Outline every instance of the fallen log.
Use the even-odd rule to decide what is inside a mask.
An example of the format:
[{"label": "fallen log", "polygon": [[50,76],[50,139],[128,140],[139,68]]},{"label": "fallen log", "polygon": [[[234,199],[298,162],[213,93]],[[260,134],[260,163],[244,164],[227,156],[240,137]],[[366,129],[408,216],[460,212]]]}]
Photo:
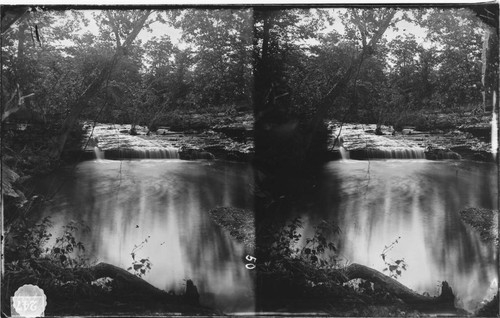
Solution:
[{"label": "fallen log", "polygon": [[427,296],[419,294],[392,278],[376,270],[366,266],[354,263],[346,267],[344,270],[346,277],[350,280],[359,278],[369,281],[382,288],[416,309],[426,311],[431,310],[446,311],[451,310],[455,311],[456,309],[454,304],[455,296],[451,288],[446,281],[442,281],[442,286],[441,295],[434,297]]},{"label": "fallen log", "polygon": [[148,297],[156,297],[160,298],[165,297],[168,295],[166,292],[155,287],[146,281],[123,269],[119,267],[106,263],[100,263],[96,265],[89,268],[90,273],[91,273],[94,280],[100,278],[109,277],[116,281],[116,283],[120,284],[120,289],[130,291],[128,290],[132,290],[138,294],[148,295]]},{"label": "fallen log", "polygon": [[[171,295],[165,291],[157,288],[141,278],[119,267],[106,263],[100,263],[89,268],[94,280],[99,278],[110,277],[120,286],[120,290],[125,293],[130,293],[134,298],[138,295],[142,295],[149,299],[167,299],[171,300],[179,298]],[[196,287],[191,280],[187,280],[186,285],[186,290],[183,296],[187,303],[194,305],[199,305],[199,295]]]}]

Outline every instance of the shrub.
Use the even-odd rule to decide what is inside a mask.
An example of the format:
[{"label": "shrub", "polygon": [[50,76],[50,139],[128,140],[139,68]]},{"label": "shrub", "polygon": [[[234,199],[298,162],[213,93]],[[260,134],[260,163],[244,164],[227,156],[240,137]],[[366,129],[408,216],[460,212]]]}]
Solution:
[{"label": "shrub", "polygon": [[138,257],[137,252],[143,248],[148,241],[150,237],[149,235],[147,238],[138,245],[134,245],[134,247],[130,255],[131,255],[132,259],[132,266],[126,269],[131,272],[135,275],[139,277],[146,275],[146,273],[150,271],[151,269],[152,264],[148,257],[144,258],[142,258]]},{"label": "shrub", "polygon": [[273,233],[269,237],[272,241],[266,248],[265,254],[269,255],[268,261],[263,264],[260,269],[267,272],[282,271],[297,274],[296,270],[315,275],[314,272],[319,269],[333,269],[339,267],[336,251],[336,246],[331,239],[340,233],[340,228],[332,222],[323,220],[318,224],[313,227],[314,233],[312,237],[303,238],[299,231],[303,226],[302,219],[298,217],[274,229],[270,228],[270,233]]},{"label": "shrub", "polygon": [[402,272],[406,270],[408,265],[404,259],[405,258],[401,259],[394,260],[387,257],[388,252],[393,249],[393,247],[400,241],[398,240],[402,237],[399,237],[389,245],[384,247],[384,249],[380,255],[383,260],[385,264],[385,269],[384,267],[383,272],[388,272],[390,277],[395,279],[399,278],[402,274]]},{"label": "shrub", "polygon": [[85,249],[83,243],[77,240],[76,233],[82,230],[87,231],[88,227],[74,221],[70,222],[62,228],[62,234],[54,239],[50,231],[53,226],[49,216],[36,223],[26,218],[22,218],[12,225],[5,234],[5,271],[2,281],[3,309],[8,311],[9,298],[21,286],[25,284],[34,284],[43,289],[47,296],[53,299],[74,299],[78,297],[95,295],[96,291],[90,284],[93,278],[89,268],[91,263],[84,253]]}]

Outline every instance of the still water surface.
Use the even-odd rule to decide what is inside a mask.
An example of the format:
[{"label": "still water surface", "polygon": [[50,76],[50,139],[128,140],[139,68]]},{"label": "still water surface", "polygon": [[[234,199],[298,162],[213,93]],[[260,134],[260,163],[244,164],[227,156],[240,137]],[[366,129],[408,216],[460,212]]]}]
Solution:
[{"label": "still water surface", "polygon": [[38,182],[39,189],[55,190],[64,182],[45,211],[44,215],[51,215],[57,229],[72,219],[81,221],[90,226],[91,231],[82,238],[88,252],[98,260],[126,268],[132,265],[131,251],[147,238],[144,247],[136,251],[136,258],[150,258],[152,269],[144,278],[159,289],[183,292],[185,287],[185,279],[192,279],[201,295],[200,301],[206,305],[215,306],[225,311],[254,310],[253,281],[244,263],[245,251],[242,245],[236,242],[210,219],[208,211],[218,206],[232,206],[252,209],[253,200],[250,191],[253,178],[250,168],[243,164],[212,162],[195,162],[176,160],[144,160],[122,161],[100,160],[82,162],[73,169],[68,168]]},{"label": "still water surface", "polygon": [[322,218],[328,218],[336,221],[342,231],[337,243],[344,260],[363,264],[382,271],[386,267],[381,256],[384,248],[399,239],[387,253],[387,259],[393,261],[404,259],[408,266],[399,279],[404,284],[421,293],[427,292],[432,296],[440,293],[440,281],[447,280],[458,297],[463,308],[473,310],[481,300],[494,292],[498,281],[497,250],[494,245],[482,242],[477,232],[460,220],[459,211],[467,207],[498,209],[498,172],[495,164],[462,161],[394,160],[382,160],[362,161],[348,160],[328,163],[323,169],[321,186],[313,208],[307,212],[310,225]]},{"label": "still water surface", "polygon": [[[217,206],[233,206],[252,209],[252,170],[248,165],[236,163],[170,160],[150,160],[120,161],[100,160],[83,162],[72,169],[68,168],[38,181],[38,188],[51,192],[65,182],[43,214],[50,215],[59,227],[72,219],[83,221],[91,227],[91,232],[82,237],[89,252],[100,261],[108,262],[126,268],[131,266],[131,251],[148,237],[148,242],[137,253],[139,257],[149,257],[153,265],[145,279],[160,289],[183,291],[183,279],[192,279],[200,292],[202,302],[228,312],[253,310],[254,300],[252,275],[244,266],[245,248],[216,226],[209,217],[208,211]],[[419,292],[435,293],[440,281],[447,279],[466,309],[473,310],[479,301],[492,292],[489,288],[498,280],[496,247],[482,242],[474,230],[460,221],[458,211],[469,206],[497,209],[497,170],[495,165],[462,161],[391,160],[369,161],[334,161],[325,165],[321,174],[321,181],[312,201],[305,203],[307,210],[300,210],[309,225],[321,219],[334,219],[342,230],[337,243],[341,255],[346,260],[363,264],[381,270],[385,267],[380,255],[386,246],[400,238],[387,255],[390,260],[404,259],[408,266],[399,279],[402,283]]]}]

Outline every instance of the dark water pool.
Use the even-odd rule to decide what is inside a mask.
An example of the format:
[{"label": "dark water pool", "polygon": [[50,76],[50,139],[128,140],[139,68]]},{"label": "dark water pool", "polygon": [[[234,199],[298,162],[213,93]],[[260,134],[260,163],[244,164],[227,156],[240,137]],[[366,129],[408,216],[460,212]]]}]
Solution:
[{"label": "dark water pool", "polygon": [[218,206],[233,206],[252,209],[253,199],[250,189],[254,178],[248,165],[214,162],[193,162],[177,160],[147,160],[125,161],[98,160],[82,162],[73,169],[68,168],[37,182],[39,189],[49,191],[59,188],[51,203],[43,213],[52,217],[57,229],[71,220],[81,221],[90,226],[91,231],[81,237],[88,251],[97,260],[128,268],[132,263],[131,253],[135,246],[148,239],[142,248],[136,250],[136,258],[149,258],[153,269],[143,277],[156,287],[167,290],[184,291],[185,279],[192,279],[199,291],[202,303],[227,311],[243,311],[254,310],[253,282],[243,260],[245,256],[244,248],[216,225],[209,217],[208,211]]},{"label": "dark water pool", "polygon": [[[82,237],[89,251],[96,259],[126,268],[132,263],[131,251],[148,237],[148,242],[137,253],[139,257],[148,257],[154,266],[144,279],[161,289],[183,291],[184,279],[192,279],[199,289],[204,303],[229,312],[253,310],[254,302],[252,275],[244,266],[245,248],[216,226],[209,217],[208,211],[217,206],[233,206],[251,209],[253,204],[252,184],[254,179],[249,165],[234,163],[172,160],[100,161],[82,162],[73,169],[65,169],[37,181],[38,188],[47,192],[55,191],[64,179],[63,185],[43,213],[52,215],[58,227],[73,219],[83,221],[91,227],[91,232]],[[394,160],[358,161],[331,161],[323,167],[320,183],[312,201],[307,203],[308,209],[300,211],[309,225],[326,218],[336,220],[342,231],[337,242],[341,256],[345,261],[361,263],[382,271],[385,266],[381,257],[384,247],[399,239],[386,257],[393,260],[404,259],[408,266],[399,279],[402,283],[419,292],[435,295],[442,280],[446,280],[457,294],[461,306],[472,311],[481,300],[493,293],[497,285],[497,252],[493,245],[482,242],[475,230],[459,221],[459,211],[469,206],[497,209],[497,168],[492,164],[461,161]],[[303,230],[307,236],[310,227]]]},{"label": "dark water pool", "polygon": [[313,206],[304,216],[312,225],[320,218],[334,219],[342,230],[337,242],[344,260],[363,264],[382,271],[386,266],[381,256],[385,248],[398,239],[397,243],[386,253],[389,261],[404,260],[408,266],[399,279],[402,283],[419,292],[427,292],[431,295],[439,294],[441,281],[446,280],[458,296],[460,306],[473,311],[481,300],[496,293],[498,279],[497,250],[495,246],[481,241],[478,233],[460,220],[459,211],[467,207],[498,209],[498,172],[495,164],[462,161],[394,160],[382,160],[362,161],[349,160],[329,162],[323,169],[321,185]]}]

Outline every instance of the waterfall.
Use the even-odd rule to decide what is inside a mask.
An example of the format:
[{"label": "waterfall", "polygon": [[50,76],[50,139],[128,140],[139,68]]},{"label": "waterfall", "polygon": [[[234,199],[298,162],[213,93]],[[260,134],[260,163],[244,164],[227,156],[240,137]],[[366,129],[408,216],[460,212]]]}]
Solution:
[{"label": "waterfall", "polygon": [[141,148],[114,149],[110,149],[103,151],[103,158],[110,159],[179,159],[179,153],[177,148],[162,148],[158,147],[150,148],[141,147]]},{"label": "waterfall", "polygon": [[95,156],[97,160],[101,160],[105,158],[104,155],[104,151],[103,151],[97,146],[95,146],[94,149]]},{"label": "waterfall", "polygon": [[369,148],[350,150],[350,159],[424,159],[426,158],[424,149],[415,147],[413,148]]},{"label": "waterfall", "polygon": [[339,134],[334,143],[334,148],[337,148],[341,156],[341,159],[344,160],[348,160],[350,159],[350,155],[348,150],[345,148],[343,144],[344,142],[343,136],[342,136]]},{"label": "waterfall", "polygon": [[339,151],[341,155],[342,160],[346,160],[350,159],[350,155],[348,150],[346,150],[342,145],[340,148],[339,146]]}]

